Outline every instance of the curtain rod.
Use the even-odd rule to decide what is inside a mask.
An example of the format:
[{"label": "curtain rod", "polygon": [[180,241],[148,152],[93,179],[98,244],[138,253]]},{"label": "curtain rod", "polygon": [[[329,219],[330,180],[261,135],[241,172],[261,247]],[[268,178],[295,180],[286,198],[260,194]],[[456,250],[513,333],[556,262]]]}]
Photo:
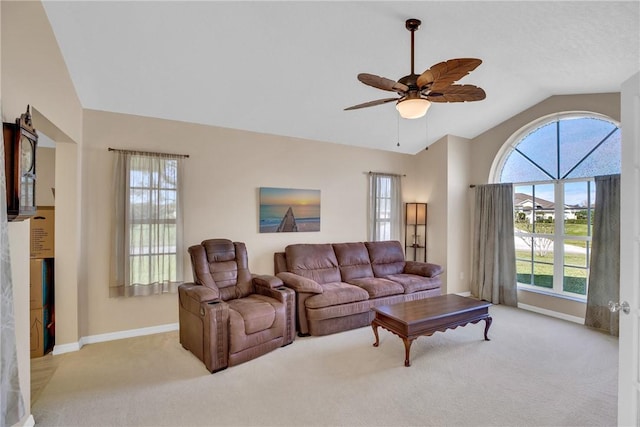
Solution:
[{"label": "curtain rod", "polygon": [[171,156],[183,158],[189,158],[189,155],[185,154],[164,153],[154,152],[141,151],[135,150],[131,150],[117,149],[109,147],[107,151],[112,151],[131,154],[142,155],[152,155]]},{"label": "curtain rod", "polygon": [[394,176],[406,177],[406,174],[396,174],[392,173],[380,172],[369,171],[364,173],[371,175],[369,174],[374,174],[374,173],[387,175]]}]

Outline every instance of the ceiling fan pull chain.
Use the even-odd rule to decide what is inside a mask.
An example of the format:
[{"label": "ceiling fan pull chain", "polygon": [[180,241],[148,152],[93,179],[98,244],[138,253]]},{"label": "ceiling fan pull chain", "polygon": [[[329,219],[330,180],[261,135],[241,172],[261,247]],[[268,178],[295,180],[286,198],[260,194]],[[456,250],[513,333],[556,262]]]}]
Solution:
[{"label": "ceiling fan pull chain", "polygon": [[400,116],[398,115],[396,115],[397,121],[397,147],[400,147]]}]

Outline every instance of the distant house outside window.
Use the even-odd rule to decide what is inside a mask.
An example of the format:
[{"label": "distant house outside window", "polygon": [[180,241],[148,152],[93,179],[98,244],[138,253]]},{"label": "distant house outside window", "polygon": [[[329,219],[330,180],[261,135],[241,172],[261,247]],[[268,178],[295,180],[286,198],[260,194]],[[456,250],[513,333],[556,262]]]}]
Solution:
[{"label": "distant house outside window", "polygon": [[565,113],[543,118],[531,124],[512,136],[503,149],[493,173],[495,182],[510,182],[514,184],[514,223],[518,285],[523,288],[584,300],[587,292],[595,198],[594,176],[620,173],[620,128],[614,121],[601,115],[586,113]]}]

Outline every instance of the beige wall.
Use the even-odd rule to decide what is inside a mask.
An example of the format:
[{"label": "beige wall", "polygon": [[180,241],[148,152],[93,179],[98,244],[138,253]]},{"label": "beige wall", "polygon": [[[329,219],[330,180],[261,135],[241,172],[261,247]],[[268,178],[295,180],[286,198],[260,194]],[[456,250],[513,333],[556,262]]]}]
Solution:
[{"label": "beige wall", "polygon": [[447,259],[446,268],[448,272],[447,277],[447,293],[463,293],[469,291],[470,241],[469,213],[468,204],[470,191],[469,186],[470,140],[450,135],[447,139],[447,147],[448,151],[447,162]]},{"label": "beige wall", "polygon": [[427,233],[427,261],[432,263],[439,264],[446,268],[442,277],[443,283],[443,293],[448,293],[447,286],[447,224],[448,220],[447,205],[447,136],[433,144],[426,150],[422,151],[415,155],[415,161],[416,175],[418,180],[415,200],[407,200],[428,203],[427,212],[428,216]]},{"label": "beige wall", "polygon": [[51,188],[55,186],[55,160],[56,152],[54,148],[50,148],[38,147],[36,152],[37,166],[36,195],[36,201],[38,206],[55,206],[55,199]]},{"label": "beige wall", "polygon": [[467,139],[449,135],[442,138],[415,156],[415,165],[418,178],[418,189],[415,201],[426,201],[428,205],[428,261],[442,265],[445,271],[442,277],[443,283],[443,293],[465,293],[469,291],[469,226],[468,202],[469,198],[469,181],[470,143]]},{"label": "beige wall", "polygon": [[[91,266],[81,278],[87,290],[86,307],[87,317],[79,322],[87,327],[81,335],[92,335],[177,322],[177,301],[175,295],[122,299],[108,297],[112,155],[106,150],[110,147],[187,154],[191,157],[185,161],[184,223],[186,246],[196,244],[207,238],[222,237],[245,242],[248,248],[250,269],[257,273],[273,273],[273,253],[282,250],[289,243],[362,241],[366,239],[367,172],[371,170],[408,175],[402,183],[411,189],[416,178],[412,175],[414,156],[374,150],[156,119],[86,110],[84,124],[83,203],[86,208],[83,236],[90,236],[85,247]],[[262,186],[317,189],[321,190],[321,231],[308,233],[258,233],[258,189]],[[187,278],[191,278],[190,263],[185,252]]]}]

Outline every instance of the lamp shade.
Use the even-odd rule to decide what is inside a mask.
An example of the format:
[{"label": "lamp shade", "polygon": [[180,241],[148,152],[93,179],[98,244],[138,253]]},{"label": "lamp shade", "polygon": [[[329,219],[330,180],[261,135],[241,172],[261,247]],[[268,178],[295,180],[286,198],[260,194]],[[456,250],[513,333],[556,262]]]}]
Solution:
[{"label": "lamp shade", "polygon": [[431,102],[426,99],[420,98],[409,98],[404,100],[400,101],[396,104],[396,108],[402,117],[408,119],[413,119],[422,117],[425,115],[431,104]]},{"label": "lamp shade", "polygon": [[418,203],[417,206],[417,213],[416,224],[426,224],[426,204],[422,203]]},{"label": "lamp shade", "polygon": [[427,207],[426,203],[406,203],[406,225],[422,225],[426,224],[426,211]]},{"label": "lamp shade", "polygon": [[407,203],[406,206],[406,224],[409,225],[413,225],[417,224],[416,219],[417,221],[417,208],[416,203]]}]

